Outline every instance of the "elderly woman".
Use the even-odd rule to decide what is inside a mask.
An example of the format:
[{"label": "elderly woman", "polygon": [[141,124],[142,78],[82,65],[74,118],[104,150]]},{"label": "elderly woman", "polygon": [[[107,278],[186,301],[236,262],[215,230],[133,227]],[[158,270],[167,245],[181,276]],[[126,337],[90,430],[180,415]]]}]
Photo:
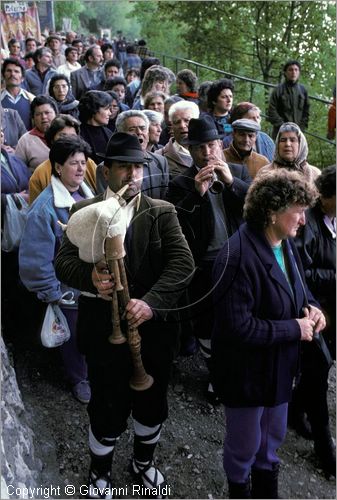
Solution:
[{"label": "elderly woman", "polygon": [[[49,149],[54,142],[62,137],[79,135],[80,129],[80,123],[77,119],[70,115],[61,114],[55,117],[45,135],[45,136]],[[35,169],[29,180],[29,204],[32,204],[37,197],[50,183],[52,171],[50,159],[48,158]],[[91,158],[87,158],[87,165],[84,180],[93,193],[96,193],[96,163]]]},{"label": "elderly woman", "polygon": [[316,189],[299,174],[282,169],[256,178],[248,191],[244,207],[244,217],[246,221],[219,252],[213,269],[215,321],[212,342],[212,374],[214,387],[225,406],[226,423],[223,462],[229,485],[229,498],[277,498],[278,472],[279,461],[277,450],[284,441],[287,427],[287,408],[291,395],[293,382],[298,370],[301,342],[311,342],[314,334],[324,329],[326,319],[307,288],[300,259],[293,241],[299,227],[305,224],[305,209],[316,200]]},{"label": "elderly woman", "polygon": [[306,139],[300,128],[297,124],[290,122],[285,122],[280,128],[275,141],[276,146],[273,161],[271,164],[267,165],[259,170],[259,175],[260,175],[268,171],[275,171],[276,169],[283,168],[290,170],[297,171],[303,174],[306,180],[313,182],[321,173],[319,169],[311,165],[307,161],[308,151],[308,147]]},{"label": "elderly woman", "polygon": [[95,161],[96,165],[101,162],[100,154],[104,154],[108,142],[112,134],[111,130],[108,127],[109,120],[111,115],[111,111],[110,107],[112,102],[112,97],[106,92],[94,90],[87,92],[80,100],[79,106],[81,126],[80,129],[80,134],[85,141],[91,146],[92,150],[91,158]]},{"label": "elderly woman", "polygon": [[164,115],[165,105],[165,100],[166,100],[168,96],[163,92],[159,91],[153,91],[146,94],[144,101],[144,109],[153,110],[159,112],[163,115]]},{"label": "elderly woman", "polygon": [[162,125],[163,130],[161,135],[160,142],[162,144],[165,146],[169,141],[172,136],[173,138],[172,125],[171,121],[169,118],[169,111],[172,105],[177,102],[181,101],[185,100],[184,99],[176,95],[174,95],[166,98],[164,104],[164,121]]},{"label": "elderly woman", "polygon": [[[19,259],[20,277],[27,289],[37,294],[37,298],[41,301],[47,303],[59,304],[66,317],[71,333],[71,339],[60,347],[66,375],[71,385],[73,394],[80,402],[87,403],[90,399],[90,389],[87,379],[87,369],[84,357],[77,351],[76,340],[77,300],[79,291],[66,287],[56,277],[54,266],[54,260],[62,239],[63,231],[60,222],[66,224],[69,217],[69,210],[74,203],[83,199],[92,198],[93,194],[83,181],[86,168],[86,162],[91,149],[78,135],[71,137],[64,137],[54,142],[50,150],[49,156],[52,168],[51,184],[41,193],[30,208],[19,252]],[[66,292],[74,292],[74,302],[68,305],[63,297]]]},{"label": "elderly woman", "polygon": [[58,112],[64,114],[68,114],[78,118],[79,114],[78,107],[79,101],[75,99],[71,92],[70,87],[70,82],[68,77],[63,74],[56,74],[50,79],[49,88],[49,94],[56,102],[58,108]]},{"label": "elderly woman", "polygon": [[[236,120],[244,118],[256,121],[260,126],[261,122],[261,111],[255,104],[248,102],[241,102],[232,109],[230,117],[228,123],[231,124]],[[274,142],[270,136],[264,132],[259,131],[257,135],[255,146],[256,152],[264,156],[271,162],[274,156],[275,146]],[[230,133],[224,137],[223,141],[224,149],[228,148],[231,144],[234,134]]]},{"label": "elderly woman", "polygon": [[58,112],[57,106],[55,100],[50,97],[39,95],[31,102],[31,114],[34,127],[20,138],[16,148],[15,153],[29,168],[32,173],[37,166],[48,158],[49,150],[46,142],[45,135],[46,132]]},{"label": "elderly woman", "polygon": [[148,118],[150,122],[149,129],[149,141],[147,147],[147,151],[155,152],[163,147],[159,142],[162,129],[163,116],[160,112],[149,110],[144,110],[144,113]]},{"label": "elderly woman", "polygon": [[[304,346],[302,354],[301,375],[299,382],[293,393],[290,415],[291,419],[290,423],[303,437],[314,439],[314,448],[326,476],[336,475],[336,467],[335,446],[332,439],[329,423],[329,414],[327,398],[328,384],[328,377],[331,363],[336,354],[336,165],[324,168],[315,182],[319,192],[319,199],[316,205],[306,213],[307,222],[298,235],[295,241],[302,260],[307,282],[310,289],[319,302],[327,317],[327,326],[323,334],[331,356],[330,360],[323,356],[315,343]],[[304,414],[307,415],[309,427]]]}]

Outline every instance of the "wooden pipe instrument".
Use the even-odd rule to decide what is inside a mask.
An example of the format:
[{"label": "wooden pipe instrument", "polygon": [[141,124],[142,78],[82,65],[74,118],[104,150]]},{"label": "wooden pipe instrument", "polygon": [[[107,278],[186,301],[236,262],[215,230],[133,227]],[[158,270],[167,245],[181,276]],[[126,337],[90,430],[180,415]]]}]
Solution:
[{"label": "wooden pipe instrument", "polygon": [[130,383],[131,388],[138,391],[142,391],[151,387],[153,383],[153,377],[146,373],[141,356],[141,338],[137,328],[130,326],[127,322],[127,331],[125,337],[121,327],[121,318],[125,313],[126,306],[130,300],[128,285],[124,261],[125,253],[122,234],[105,238],[105,256],[110,273],[114,276],[115,284],[112,303],[112,315],[113,331],[108,340],[114,344],[120,344],[128,341],[134,370]]}]

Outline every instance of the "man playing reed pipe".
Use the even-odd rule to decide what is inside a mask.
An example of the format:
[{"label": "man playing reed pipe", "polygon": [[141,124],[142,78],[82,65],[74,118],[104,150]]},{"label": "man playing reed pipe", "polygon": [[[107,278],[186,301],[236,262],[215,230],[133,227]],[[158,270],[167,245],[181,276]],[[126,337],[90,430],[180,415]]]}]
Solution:
[{"label": "man playing reed pipe", "polygon": [[[109,141],[104,159],[104,174],[108,182],[106,192],[89,201],[81,201],[73,206],[71,219],[76,217],[83,218],[76,225],[81,237],[87,234],[86,249],[90,254],[96,243],[92,240],[99,234],[97,223],[90,227],[93,221],[85,218],[89,205],[118,197],[124,191],[119,208],[126,219],[127,230],[124,242],[125,258],[119,260],[123,291],[116,292],[116,274],[112,273],[106,256],[94,264],[81,259],[79,248],[70,242],[70,233],[66,234],[56,260],[56,273],[62,281],[82,291],[79,301],[78,340],[80,349],[86,356],[92,396],[88,406],[90,423],[89,434],[89,444],[91,459],[88,490],[88,498],[111,498],[119,479],[110,475],[115,445],[119,437],[126,430],[128,416],[132,415],[134,430],[134,451],[131,470],[141,485],[156,498],[164,498],[169,492],[165,479],[152,460],[162,425],[168,415],[167,388],[179,327],[177,320],[177,301],[191,280],[194,268],[193,258],[179,225],[174,206],[164,201],[152,199],[140,192],[143,176],[144,154],[137,137],[124,133],[116,133]],[[116,320],[111,297],[125,298],[127,286],[131,297],[120,317],[122,331],[126,323],[129,334],[138,328],[141,339],[141,360],[150,382],[151,386],[147,388],[130,388],[130,382],[134,369],[130,343],[112,344],[111,335]],[[126,269],[127,283],[122,277]],[[107,243],[102,240],[101,248]]]}]

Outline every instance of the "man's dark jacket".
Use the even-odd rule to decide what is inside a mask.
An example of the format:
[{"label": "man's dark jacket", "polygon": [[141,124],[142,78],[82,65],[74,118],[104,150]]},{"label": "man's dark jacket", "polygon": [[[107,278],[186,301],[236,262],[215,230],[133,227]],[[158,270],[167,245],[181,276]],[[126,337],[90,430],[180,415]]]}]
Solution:
[{"label": "man's dark jacket", "polygon": [[[208,197],[213,195],[206,192],[202,198],[199,193],[195,188],[194,179],[198,172],[197,168],[193,165],[186,175],[181,175],[177,176],[170,181],[167,199],[176,206],[180,223],[189,245],[196,263],[199,263],[206,253],[208,246],[213,234],[214,226],[214,219],[211,204]],[[233,184],[229,187],[225,187],[222,197],[226,215],[227,232],[230,237],[238,228],[242,222],[242,214],[244,199],[250,184],[251,179],[245,166],[234,164],[228,164],[234,179]]]},{"label": "man's dark jacket", "polygon": [[274,125],[272,136],[275,140],[278,131],[281,125],[286,122],[294,122],[300,127],[302,131],[308,127],[309,117],[309,100],[306,88],[300,83],[291,84],[284,82],[277,86],[271,93],[268,111],[268,121]]},{"label": "man's dark jacket", "polygon": [[[178,329],[176,325],[169,324],[177,319],[176,303],[191,280],[194,268],[193,258],[181,230],[174,207],[165,201],[152,199],[142,194],[139,209],[135,214],[127,231],[125,242],[126,255],[125,259],[130,293],[131,298],[137,298],[145,301],[153,309],[154,317],[140,326],[139,331],[141,335],[154,333],[157,337],[164,336],[171,345],[175,343],[175,333]],[[97,290],[93,284],[91,275],[93,268],[93,264],[82,261],[79,257],[78,248],[71,243],[65,233],[63,241],[55,261],[56,274],[62,281],[82,291],[97,295]],[[105,332],[78,332],[81,352],[89,352],[102,351],[112,330],[111,317],[111,311],[112,303],[98,298],[87,299],[84,308],[79,301],[79,316],[89,314],[104,314],[108,318]],[[72,207],[72,212],[90,204],[99,202],[103,200],[103,194],[94,198],[77,203]]]}]

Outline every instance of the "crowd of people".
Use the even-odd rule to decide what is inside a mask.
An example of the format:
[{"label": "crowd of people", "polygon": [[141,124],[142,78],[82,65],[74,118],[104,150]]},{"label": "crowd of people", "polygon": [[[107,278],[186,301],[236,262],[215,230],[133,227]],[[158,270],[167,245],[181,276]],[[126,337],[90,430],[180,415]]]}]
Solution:
[{"label": "crowd of people", "polygon": [[[200,350],[210,374],[204,396],[213,404],[225,405],[224,470],[228,480],[230,498],[278,498],[279,449],[291,424],[301,435],[314,441],[315,451],[327,476],[335,475],[335,446],[330,431],[327,398],[329,368],[335,355],[336,166],[318,168],[309,164],[305,132],[310,118],[308,92],[300,82],[301,64],[295,59],[284,64],[284,81],[272,91],[267,116],[273,127],[272,138],[261,127],[261,111],[254,102],[235,102],[235,82],[226,78],[201,83],[192,69],[184,69],[175,74],[150,53],[144,40],[129,44],[121,34],[114,40],[83,39],[71,31],[64,36],[53,32],[42,42],[28,37],[23,44],[11,39],[2,66],[1,112],[2,234],[14,200],[30,202],[20,244],[10,251],[2,249],[2,327],[5,340],[16,338],[23,327],[36,339],[48,304],[59,304],[69,325],[70,340],[59,348],[66,378],[76,400],[88,405],[90,458],[89,498],[112,498],[112,467],[114,450],[131,414],[134,427],[133,475],[157,498],[165,497],[166,478],[155,465],[154,454],[163,423],[168,416],[167,391],[174,357],[192,355]],[[125,221],[124,258],[130,297],[122,312],[121,328],[124,332],[139,329],[143,366],[154,382],[142,392],[129,386],[134,364],[128,345],[108,342],[116,321],[115,292],[120,283],[104,255],[90,263],[82,256],[92,251],[97,226],[88,215],[112,198],[117,199]],[[68,236],[66,226],[76,217],[84,247],[80,249]],[[329,112],[329,139],[335,134]],[[100,222],[108,226],[111,216]]]}]

